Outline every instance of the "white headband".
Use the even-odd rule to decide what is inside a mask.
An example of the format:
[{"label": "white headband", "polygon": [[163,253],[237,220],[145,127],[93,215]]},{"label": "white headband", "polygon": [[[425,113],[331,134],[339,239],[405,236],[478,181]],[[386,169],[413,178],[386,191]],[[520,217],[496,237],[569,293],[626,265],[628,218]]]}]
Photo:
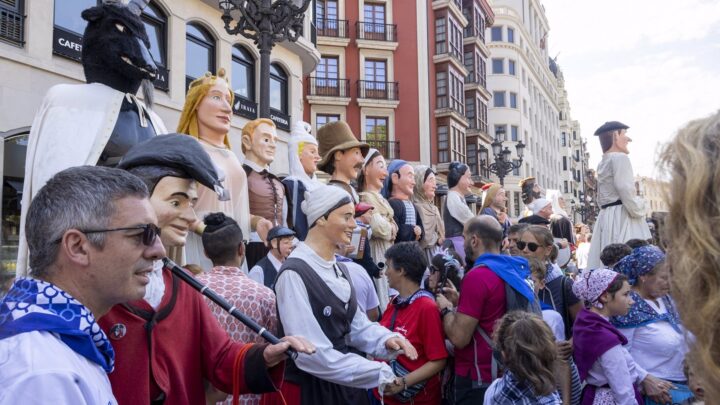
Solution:
[{"label": "white headband", "polygon": [[307,217],[307,222],[311,227],[318,219],[326,214],[342,200],[346,198],[352,203],[352,197],[344,190],[338,186],[328,185],[323,185],[312,190],[305,192],[305,198],[300,207]]}]

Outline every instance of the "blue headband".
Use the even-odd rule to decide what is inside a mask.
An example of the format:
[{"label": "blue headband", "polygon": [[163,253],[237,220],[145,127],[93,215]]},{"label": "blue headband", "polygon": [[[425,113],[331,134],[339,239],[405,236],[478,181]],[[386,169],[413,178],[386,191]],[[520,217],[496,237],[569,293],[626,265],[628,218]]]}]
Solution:
[{"label": "blue headband", "polygon": [[630,255],[624,257],[614,266],[614,270],[627,276],[628,282],[632,285],[636,285],[638,278],[650,272],[659,264],[665,260],[665,254],[656,246],[650,245],[639,247],[634,249]]},{"label": "blue headband", "polygon": [[382,187],[381,194],[387,199],[391,198],[392,191],[392,174],[395,173],[397,174],[402,167],[409,164],[405,160],[395,159],[389,164],[388,169],[388,175],[385,180],[383,184],[383,189]]}]

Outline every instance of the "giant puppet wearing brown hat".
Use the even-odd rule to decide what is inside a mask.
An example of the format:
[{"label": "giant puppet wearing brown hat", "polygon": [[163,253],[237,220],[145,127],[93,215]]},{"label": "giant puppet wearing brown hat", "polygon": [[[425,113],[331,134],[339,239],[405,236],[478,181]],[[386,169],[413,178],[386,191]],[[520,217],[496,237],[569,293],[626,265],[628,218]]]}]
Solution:
[{"label": "giant puppet wearing brown hat", "polygon": [[319,146],[319,152],[322,158],[317,168],[330,175],[331,179],[328,184],[339,186],[349,193],[353,198],[355,204],[359,203],[359,196],[350,183],[356,179],[364,162],[364,158],[369,149],[369,145],[357,139],[346,122],[342,121],[336,121],[322,126],[317,132],[317,138]]},{"label": "giant puppet wearing brown hat", "polygon": [[600,255],[604,247],[613,243],[621,243],[634,238],[646,240],[652,238],[645,217],[645,201],[636,195],[633,170],[629,157],[628,143],[632,141],[626,133],[629,127],[621,122],[609,121],[598,128],[594,135],[598,136],[604,153],[597,170],[597,202],[601,208],[595,224],[588,261],[588,268],[595,268],[601,266]]}]

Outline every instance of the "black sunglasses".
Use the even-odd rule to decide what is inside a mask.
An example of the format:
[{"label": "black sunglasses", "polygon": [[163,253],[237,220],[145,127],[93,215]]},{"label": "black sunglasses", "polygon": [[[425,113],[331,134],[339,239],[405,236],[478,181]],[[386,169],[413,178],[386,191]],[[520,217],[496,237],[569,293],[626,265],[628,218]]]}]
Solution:
[{"label": "black sunglasses", "polygon": [[153,224],[150,223],[131,227],[126,227],[109,229],[87,230],[78,230],[84,234],[109,232],[120,231],[141,229],[143,230],[142,237],[142,243],[146,246],[151,246],[154,244],[156,237],[159,237],[161,233],[161,229],[157,226]]},{"label": "black sunglasses", "polygon": [[528,248],[530,252],[534,252],[541,246],[537,244],[532,242],[526,242],[519,240],[516,243],[516,245],[519,250],[524,250],[526,246]]}]

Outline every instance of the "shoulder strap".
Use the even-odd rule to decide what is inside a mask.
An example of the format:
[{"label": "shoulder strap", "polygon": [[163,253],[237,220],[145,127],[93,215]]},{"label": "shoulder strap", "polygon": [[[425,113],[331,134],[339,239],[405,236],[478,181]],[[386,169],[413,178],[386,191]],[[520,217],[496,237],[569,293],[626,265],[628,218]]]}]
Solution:
[{"label": "shoulder strap", "polygon": [[[478,325],[476,329],[486,343],[491,349],[493,353],[491,355],[491,377],[492,381],[497,380],[499,373],[499,363],[496,357],[496,352],[497,350],[492,340],[486,332]],[[478,381],[482,384],[482,380],[479,368],[479,365],[477,357],[477,346],[473,343],[474,360],[474,364],[478,377]],[[473,341],[475,340],[473,336]]]},{"label": "shoulder strap", "polygon": [[571,321],[567,296],[566,290],[567,276],[563,275],[561,278],[561,291],[564,309],[564,324],[566,339],[569,340],[571,336],[572,331],[572,327],[570,325]]}]

